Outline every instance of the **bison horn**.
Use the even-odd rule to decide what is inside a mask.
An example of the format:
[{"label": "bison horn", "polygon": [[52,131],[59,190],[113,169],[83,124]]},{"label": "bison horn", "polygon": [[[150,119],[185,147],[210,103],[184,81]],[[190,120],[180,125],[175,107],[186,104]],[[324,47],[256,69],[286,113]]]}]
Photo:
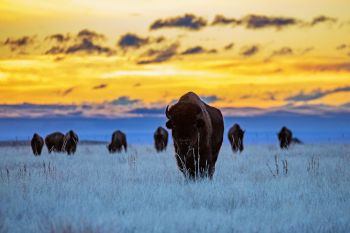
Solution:
[{"label": "bison horn", "polygon": [[169,109],[169,105],[167,105],[165,112],[167,118],[170,119],[171,117],[170,116]]}]

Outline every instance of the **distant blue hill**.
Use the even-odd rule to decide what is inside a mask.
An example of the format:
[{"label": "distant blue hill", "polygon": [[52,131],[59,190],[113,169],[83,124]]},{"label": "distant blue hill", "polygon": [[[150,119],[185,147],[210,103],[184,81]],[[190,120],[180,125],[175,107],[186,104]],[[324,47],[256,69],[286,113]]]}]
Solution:
[{"label": "distant blue hill", "polygon": [[[43,136],[55,131],[67,132],[68,130],[73,129],[78,133],[81,139],[86,140],[109,141],[113,131],[119,129],[125,132],[130,143],[152,143],[153,137],[153,133],[156,127],[165,125],[166,119],[162,117],[118,118],[113,119],[100,117],[102,118],[66,117],[62,117],[39,118],[0,118],[0,140],[29,140],[34,132],[37,132]],[[276,134],[282,126],[286,126],[292,130],[295,136],[306,143],[322,143],[326,142],[333,143],[350,143],[350,113],[330,113],[323,115],[306,115],[281,111],[263,115],[248,117],[225,117],[225,141],[227,144],[227,138],[226,133],[229,127],[238,122],[242,128],[246,130],[245,141],[249,144],[256,144],[265,143],[272,144],[277,142]]]}]

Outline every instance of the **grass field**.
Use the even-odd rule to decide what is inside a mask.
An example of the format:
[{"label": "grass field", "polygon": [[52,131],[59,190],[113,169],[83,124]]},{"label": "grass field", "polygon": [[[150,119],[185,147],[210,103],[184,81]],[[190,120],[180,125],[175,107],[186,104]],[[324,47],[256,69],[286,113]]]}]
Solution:
[{"label": "grass field", "polygon": [[176,167],[172,149],[157,155],[151,145],[131,146],[128,153],[109,155],[104,145],[81,145],[76,155],[71,157],[61,154],[47,154],[46,149],[41,157],[31,155],[30,147],[22,146],[13,147],[7,146],[0,147],[0,232],[50,232],[54,233],[87,232],[162,232],[166,233],[189,232],[337,232],[350,232],[350,145],[341,144],[337,145],[303,145],[294,147],[287,151],[282,151],[274,145],[248,145],[242,154],[233,155],[226,144],[221,151],[216,167],[216,172],[212,181],[186,182]]}]

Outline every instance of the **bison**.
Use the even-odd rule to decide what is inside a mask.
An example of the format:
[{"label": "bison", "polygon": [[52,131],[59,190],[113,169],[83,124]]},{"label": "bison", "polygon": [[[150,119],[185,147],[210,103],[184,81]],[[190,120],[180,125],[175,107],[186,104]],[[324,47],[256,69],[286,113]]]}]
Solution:
[{"label": "bison", "polygon": [[126,135],[122,132],[119,129],[112,134],[111,142],[108,146],[108,149],[110,153],[121,152],[122,148],[123,146],[126,153],[127,149],[127,144]]},{"label": "bison", "polygon": [[220,110],[206,104],[193,91],[181,96],[176,104],[171,107],[167,106],[165,112],[167,118],[166,127],[171,130],[173,139],[177,164],[181,172],[187,177],[191,179],[195,179],[199,177],[208,177],[211,179],[215,171],[215,165],[223,140],[224,124],[222,115]]},{"label": "bison", "polygon": [[44,141],[43,139],[39,134],[35,133],[34,134],[31,141],[31,147],[34,155],[36,156],[40,156],[42,151],[42,149],[44,145]]},{"label": "bison", "polygon": [[233,152],[238,152],[238,151],[242,152],[244,149],[243,140],[245,131],[242,130],[239,124],[235,124],[229,129],[228,134],[228,138],[232,148]]},{"label": "bison", "polygon": [[160,151],[166,150],[167,145],[168,141],[168,131],[161,127],[158,127],[155,132],[154,135],[154,144],[157,152],[162,152]]},{"label": "bison", "polygon": [[59,132],[55,132],[46,136],[45,141],[45,143],[47,147],[49,153],[53,152],[51,151],[58,152],[64,152],[65,148],[64,147],[64,142],[65,136],[63,133]]},{"label": "bison", "polygon": [[292,139],[292,131],[286,127],[284,125],[278,134],[278,138],[280,143],[280,148],[282,149],[286,149],[290,146]]},{"label": "bison", "polygon": [[64,143],[63,147],[65,152],[67,152],[68,155],[74,154],[76,151],[77,145],[79,141],[78,135],[72,130],[68,131],[70,132],[67,132],[64,138]]}]

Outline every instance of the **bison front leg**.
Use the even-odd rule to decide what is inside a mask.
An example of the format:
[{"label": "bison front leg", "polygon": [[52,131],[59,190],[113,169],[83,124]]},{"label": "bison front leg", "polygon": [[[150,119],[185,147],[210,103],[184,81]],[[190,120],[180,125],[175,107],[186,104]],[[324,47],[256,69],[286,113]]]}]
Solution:
[{"label": "bison front leg", "polygon": [[177,154],[175,154],[176,159],[177,163],[177,165],[179,169],[184,175],[186,179],[195,180],[196,175],[195,171],[195,167],[193,161],[188,161],[190,160],[186,158]]},{"label": "bison front leg", "polygon": [[198,156],[199,174],[200,177],[203,178],[207,177],[211,178],[214,172],[215,168],[213,168],[212,163],[212,152],[210,146],[209,148],[207,147],[208,148],[203,148],[200,152]]},{"label": "bison front leg", "polygon": [[205,178],[207,177],[212,178],[212,176],[214,172],[215,168],[213,170],[213,166],[212,166],[210,161],[206,160],[202,162],[201,161],[199,168],[199,175],[201,178]]}]

